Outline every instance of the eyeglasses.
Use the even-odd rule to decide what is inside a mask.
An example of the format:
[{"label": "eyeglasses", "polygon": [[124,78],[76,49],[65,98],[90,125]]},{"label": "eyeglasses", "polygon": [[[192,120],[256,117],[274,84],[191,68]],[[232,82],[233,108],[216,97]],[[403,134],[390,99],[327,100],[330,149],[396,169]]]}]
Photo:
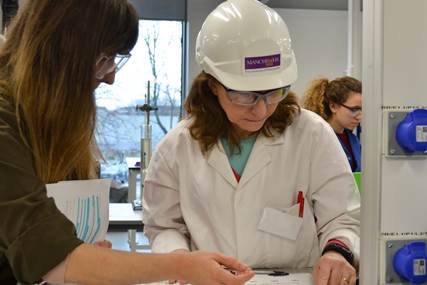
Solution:
[{"label": "eyeglasses", "polygon": [[288,94],[290,89],[290,85],[284,87],[272,90],[268,90],[264,92],[244,91],[238,91],[230,89],[224,87],[227,92],[229,98],[231,102],[237,105],[246,106],[253,106],[257,104],[260,99],[264,100],[266,104],[274,104],[278,103],[284,99],[285,99]]},{"label": "eyeglasses", "polygon": [[118,55],[110,56],[103,55],[97,60],[96,65],[96,70],[95,77],[98,79],[102,79],[105,75],[110,73],[114,71],[117,72],[125,65],[131,56],[131,54],[127,54],[123,55],[117,54]]},{"label": "eyeglasses", "polygon": [[362,107],[357,106],[355,107],[351,107],[344,104],[340,104],[340,105],[349,110],[352,114],[352,115],[356,116],[362,113]]}]

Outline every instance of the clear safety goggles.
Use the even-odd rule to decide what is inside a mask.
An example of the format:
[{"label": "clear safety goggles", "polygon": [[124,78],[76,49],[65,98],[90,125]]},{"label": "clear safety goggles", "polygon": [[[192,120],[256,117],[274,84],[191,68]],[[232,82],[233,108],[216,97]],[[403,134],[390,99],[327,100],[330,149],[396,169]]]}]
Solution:
[{"label": "clear safety goggles", "polygon": [[97,79],[101,79],[106,75],[114,71],[117,72],[124,66],[131,56],[131,54],[127,54],[123,55],[117,54],[118,55],[110,56],[102,55],[98,60],[96,63],[96,71],[95,76]]},{"label": "clear safety goggles", "polygon": [[339,104],[348,110],[350,111],[350,112],[353,116],[357,116],[361,114],[362,114],[362,108],[358,106],[353,107],[345,105],[346,104]]},{"label": "clear safety goggles", "polygon": [[284,87],[263,92],[259,91],[255,92],[256,91],[238,91],[226,88],[225,89],[231,102],[237,105],[248,106],[253,106],[257,104],[260,99],[264,100],[266,104],[274,104],[278,103],[284,99],[285,99],[288,94],[290,89],[290,85]]}]

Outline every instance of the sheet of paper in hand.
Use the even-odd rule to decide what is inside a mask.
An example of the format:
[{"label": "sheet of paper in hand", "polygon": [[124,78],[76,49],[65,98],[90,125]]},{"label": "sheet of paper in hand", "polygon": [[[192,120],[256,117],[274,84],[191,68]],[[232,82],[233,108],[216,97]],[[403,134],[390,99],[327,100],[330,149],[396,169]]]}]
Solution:
[{"label": "sheet of paper in hand", "polygon": [[47,185],[47,196],[54,198],[57,208],[69,219],[74,223],[78,237],[87,243],[92,243],[104,240],[108,229],[109,221],[109,192],[111,179],[95,179],[91,180],[65,181]]}]

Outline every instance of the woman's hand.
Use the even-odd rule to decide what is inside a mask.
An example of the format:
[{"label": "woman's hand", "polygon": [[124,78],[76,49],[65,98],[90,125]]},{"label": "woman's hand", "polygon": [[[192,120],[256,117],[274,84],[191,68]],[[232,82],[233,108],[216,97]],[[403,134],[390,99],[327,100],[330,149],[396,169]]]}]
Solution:
[{"label": "woman's hand", "polygon": [[332,251],[328,251],[320,258],[313,271],[314,279],[316,285],[355,285],[356,281],[356,271],[354,267],[350,264],[347,261],[342,255],[337,252]]},{"label": "woman's hand", "polygon": [[[170,284],[174,284],[178,282],[179,282],[180,285],[188,284],[189,283],[185,280],[168,280],[169,285]],[[176,249],[178,250],[174,250],[173,253],[189,253],[189,250],[183,249]]]},{"label": "woman's hand", "polygon": [[255,273],[246,265],[231,257],[218,253],[214,253],[198,251],[186,253],[181,252],[175,253],[181,255],[182,262],[180,262],[178,272],[182,276],[181,280],[186,280],[193,285],[238,285],[243,284],[253,277]]},{"label": "woman's hand", "polygon": [[94,245],[105,248],[110,248],[110,249],[112,248],[112,244],[111,242],[107,240],[102,240],[104,241],[98,241],[94,243]]}]

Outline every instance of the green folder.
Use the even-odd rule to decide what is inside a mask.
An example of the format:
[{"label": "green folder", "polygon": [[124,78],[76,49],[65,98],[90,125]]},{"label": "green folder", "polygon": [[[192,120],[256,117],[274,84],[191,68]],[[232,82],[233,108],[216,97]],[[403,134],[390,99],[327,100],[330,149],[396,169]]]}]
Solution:
[{"label": "green folder", "polygon": [[353,175],[357,186],[360,193],[362,192],[362,183],[361,181],[362,177],[362,173],[360,172],[353,172]]}]

